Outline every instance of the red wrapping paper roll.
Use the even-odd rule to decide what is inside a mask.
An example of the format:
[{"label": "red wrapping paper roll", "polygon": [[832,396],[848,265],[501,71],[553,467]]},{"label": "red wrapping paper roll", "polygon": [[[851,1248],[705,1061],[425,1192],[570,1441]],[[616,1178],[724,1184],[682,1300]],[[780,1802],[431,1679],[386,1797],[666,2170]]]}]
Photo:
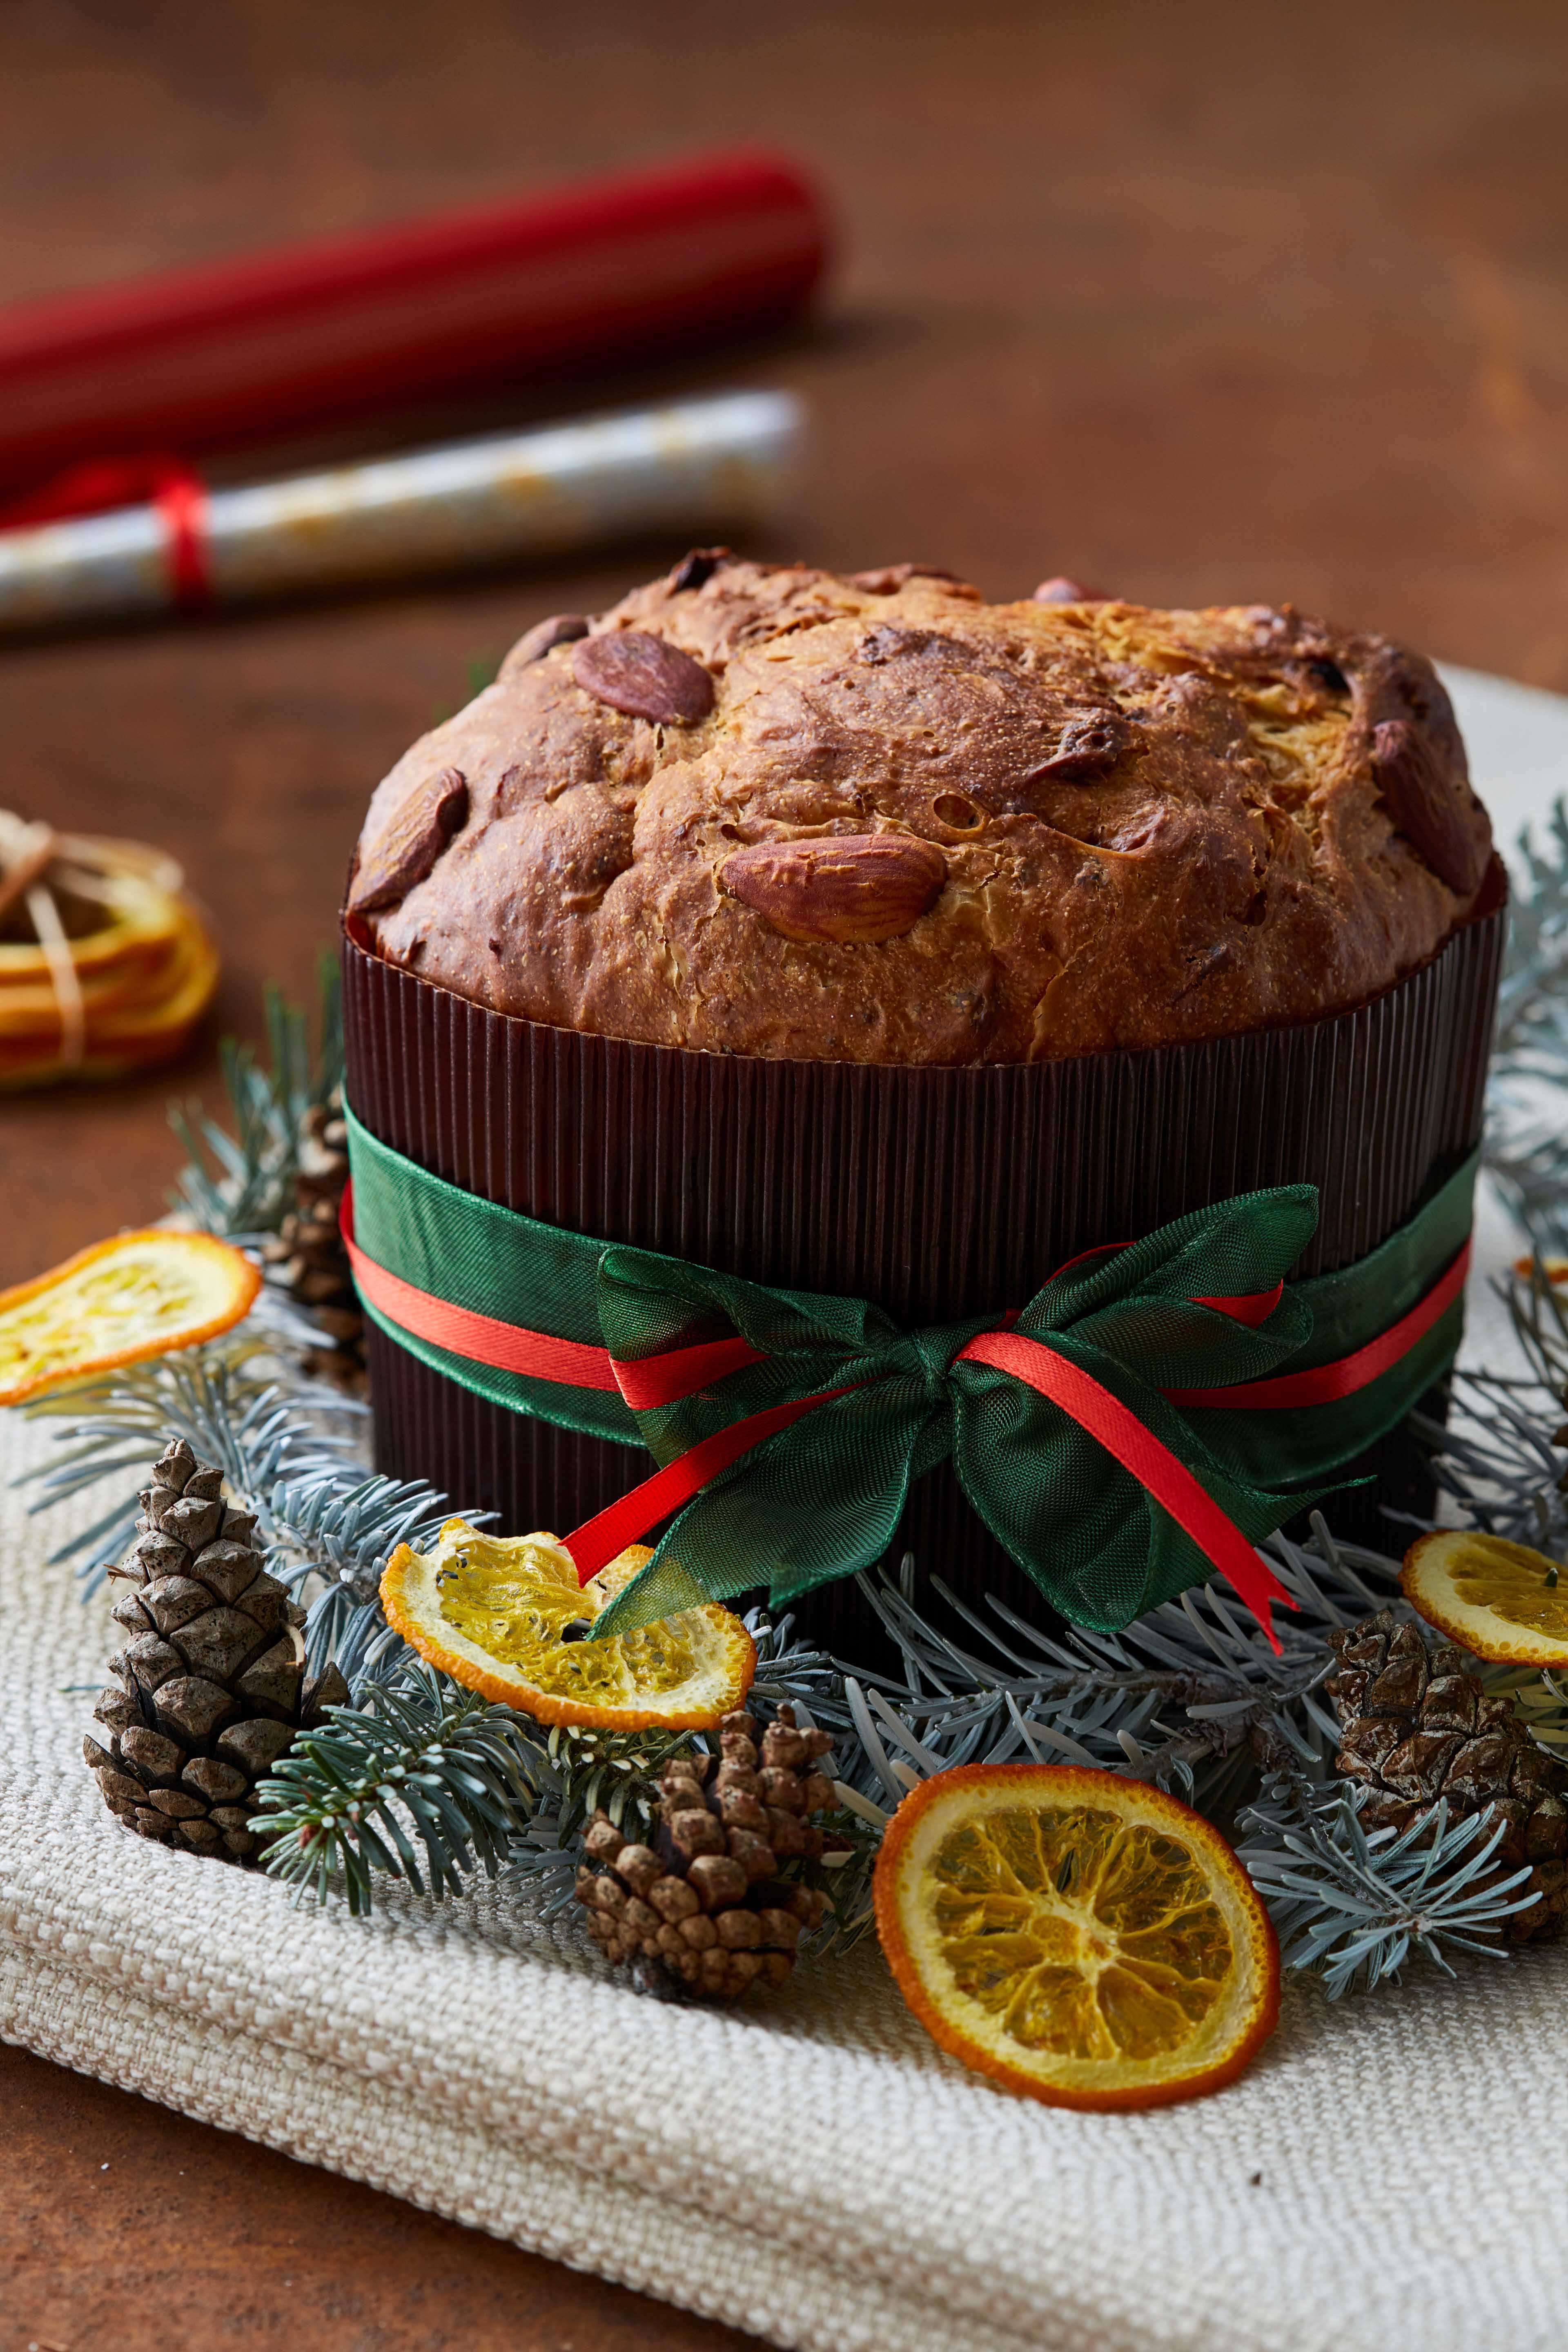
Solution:
[{"label": "red wrapping paper roll", "polygon": [[819,280],[827,253],[826,222],[819,193],[795,165],[769,155],[736,154],[574,188],[506,205],[26,307],[0,317],[0,486],[20,486],[71,463],[155,448],[189,449],[263,436],[325,417],[382,410],[418,395],[781,320],[800,308]]}]

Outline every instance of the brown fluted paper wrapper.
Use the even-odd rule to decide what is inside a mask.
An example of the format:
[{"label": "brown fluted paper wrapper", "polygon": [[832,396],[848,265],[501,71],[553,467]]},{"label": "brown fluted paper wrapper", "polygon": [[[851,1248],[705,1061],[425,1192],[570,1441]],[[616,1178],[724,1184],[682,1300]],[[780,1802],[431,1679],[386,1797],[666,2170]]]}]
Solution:
[{"label": "brown fluted paper wrapper", "polygon": [[[923,1068],[713,1055],[552,1028],[489,1012],[344,943],[347,1095],[372,1132],[451,1182],[538,1219],[781,1286],[867,1297],[904,1324],[948,1321],[1022,1306],[1060,1262],[1097,1244],[1129,1241],[1181,1214],[1258,1187],[1307,1180],[1320,1188],[1321,1221],[1297,1274],[1331,1272],[1376,1246],[1477,1144],[1507,910],[1498,866],[1480,913],[1419,971],[1360,1009],[1312,1022],[1177,1046],[1026,1065]],[[503,1529],[569,1531],[650,1473],[647,1452],[572,1433],[490,1405],[424,1366],[373,1326],[369,1337],[378,1466],[394,1476],[428,1478],[460,1507],[493,1509]],[[989,1591],[1039,1616],[1045,1604],[973,1513],[945,1464],[914,1487],[899,1542],[972,1601]],[[1387,1548],[1397,1540],[1377,1506],[1421,1507],[1423,1476],[1409,1442],[1396,1433],[1355,1467],[1380,1479],[1332,1506],[1336,1530]],[[873,1654],[876,1622],[848,1580],[811,1594],[796,1612],[816,1637],[847,1655]]]}]

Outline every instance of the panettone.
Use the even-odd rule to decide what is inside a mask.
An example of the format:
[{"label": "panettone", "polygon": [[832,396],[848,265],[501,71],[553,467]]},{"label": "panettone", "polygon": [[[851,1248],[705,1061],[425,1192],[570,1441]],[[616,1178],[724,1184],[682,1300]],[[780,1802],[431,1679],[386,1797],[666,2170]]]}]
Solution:
[{"label": "panettone", "polygon": [[392,963],[490,1010],[583,1033],[749,1056],[907,1065],[1016,1063],[1207,1039],[1362,1004],[1427,961],[1470,912],[1488,870],[1491,839],[1445,692],[1427,662],[1392,642],[1261,606],[1173,613],[1091,599],[986,604],[973,587],[920,565],[847,577],[704,551],[594,620],[562,615],[529,632],[483,694],[408,751],[374,795],[348,901],[350,935]]}]

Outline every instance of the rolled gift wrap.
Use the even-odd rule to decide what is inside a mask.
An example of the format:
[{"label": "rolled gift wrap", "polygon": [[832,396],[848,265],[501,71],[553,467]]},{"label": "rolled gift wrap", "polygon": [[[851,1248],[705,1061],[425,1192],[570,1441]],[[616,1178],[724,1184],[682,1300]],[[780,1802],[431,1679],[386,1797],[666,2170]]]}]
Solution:
[{"label": "rolled gift wrap", "polygon": [[812,294],[827,256],[823,201],[808,178],[785,157],[731,152],[533,194],[518,201],[30,305],[0,316],[0,483],[37,482],[49,469],[152,449],[194,450],[280,433],[323,415],[365,415],[437,391],[514,377],[531,383],[550,365],[677,344],[790,317]]},{"label": "rolled gift wrap", "polygon": [[214,602],[226,604],[554,553],[648,531],[700,536],[765,523],[784,508],[796,478],[803,436],[802,405],[785,392],[742,392],[461,443],[246,488],[207,491],[193,478],[173,478],[153,502],[0,534],[0,631],[22,631]]}]

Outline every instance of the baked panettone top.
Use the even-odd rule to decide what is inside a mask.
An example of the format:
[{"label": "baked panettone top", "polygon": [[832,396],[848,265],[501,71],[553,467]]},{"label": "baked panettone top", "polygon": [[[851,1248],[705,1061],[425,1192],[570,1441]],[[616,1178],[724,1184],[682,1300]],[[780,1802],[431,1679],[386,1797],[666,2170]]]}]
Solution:
[{"label": "baked panettone top", "polygon": [[1113,601],[984,603],[973,587],[918,565],[847,577],[707,551],[597,618],[546,621],[520,640],[489,688],[407,751],[373,796],[350,885],[350,932],[395,963],[491,1008],[552,1024],[673,1045],[754,1055],[918,1064],[1008,1062],[1207,1037],[1355,1006],[1422,962],[1468,912],[1487,873],[1491,842],[1447,696],[1427,662],[1394,643],[1264,607],[1164,612]]}]

